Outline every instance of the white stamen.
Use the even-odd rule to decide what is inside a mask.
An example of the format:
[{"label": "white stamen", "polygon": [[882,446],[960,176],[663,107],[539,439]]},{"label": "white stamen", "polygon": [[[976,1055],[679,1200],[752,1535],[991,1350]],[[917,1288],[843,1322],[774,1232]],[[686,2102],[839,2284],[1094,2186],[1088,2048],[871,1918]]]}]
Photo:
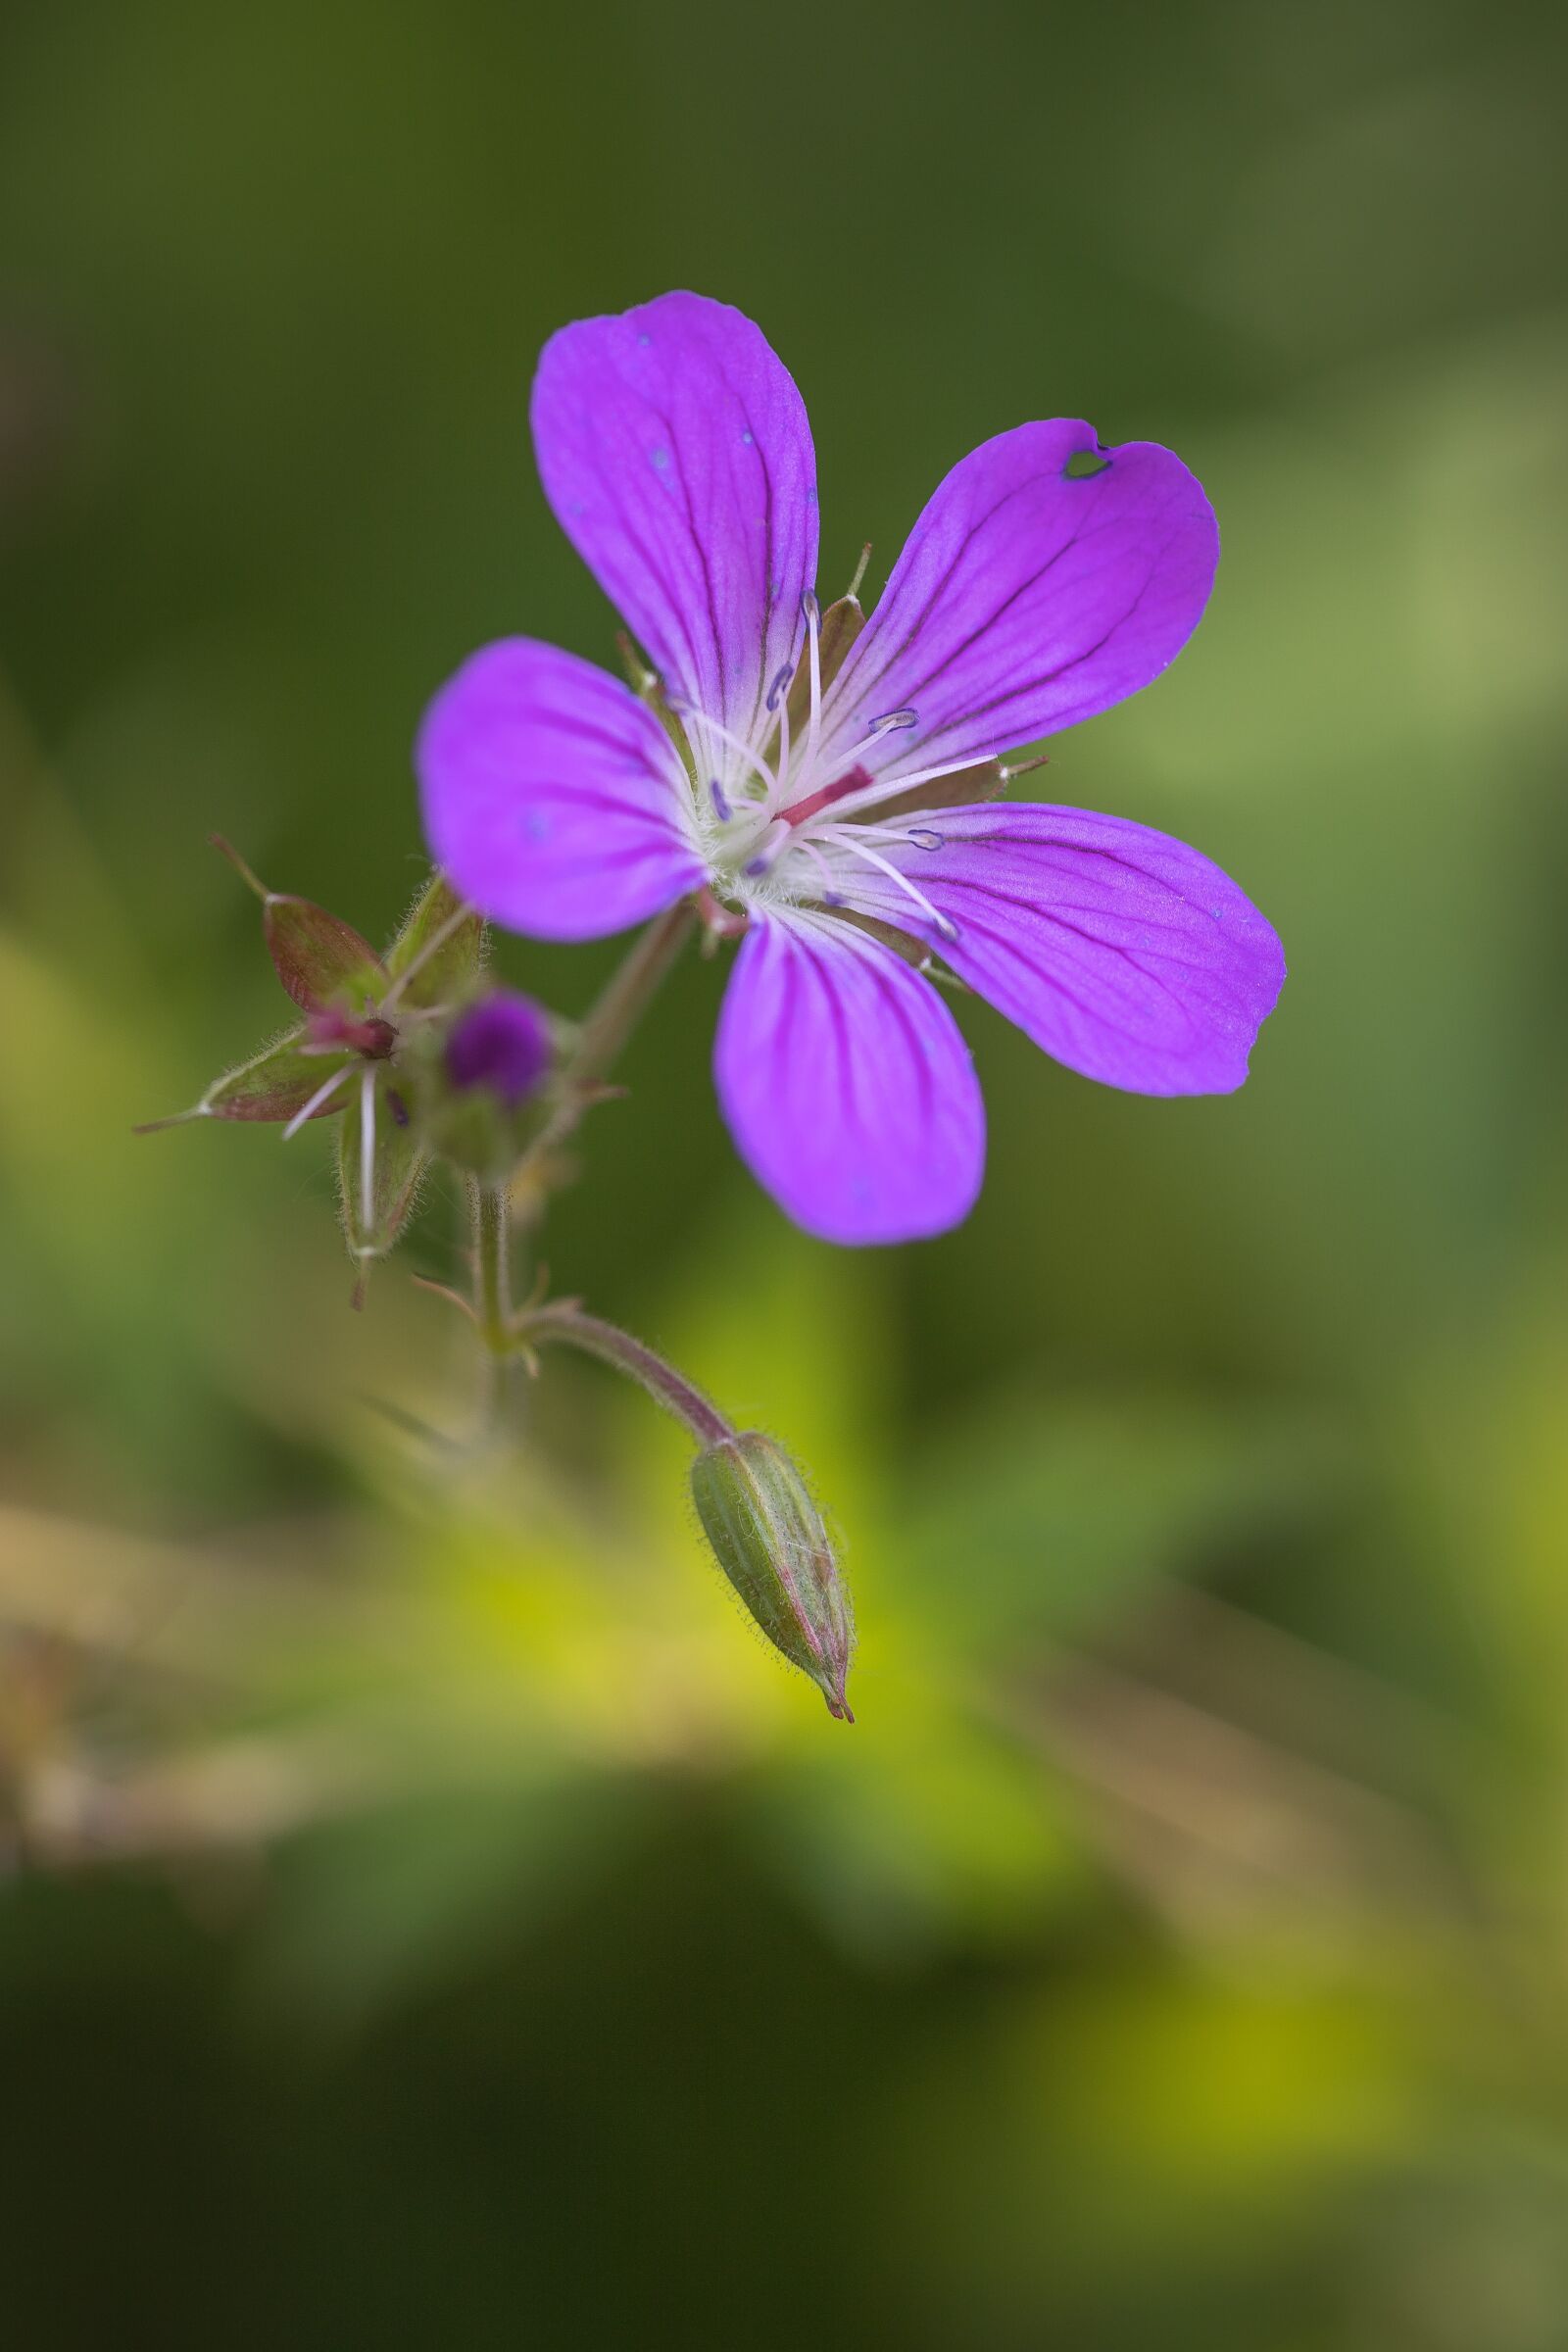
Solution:
[{"label": "white stamen", "polygon": [[803,834],[797,837],[795,847],[814,863],[822,878],[824,902],[830,906],[843,905],[843,898],[828,860],[816,844],[807,836]]},{"label": "white stamen", "polygon": [[803,601],[808,625],[810,689],[809,720],[803,765],[808,776],[811,771],[819,738],[822,696],[820,661],[820,614],[815,594],[808,591]]},{"label": "white stamen", "polygon": [[689,719],[706,732],[714,736],[744,760],[759,775],[770,800],[776,791],[776,777],[752,746],[719,722],[701,712],[683,699],[670,699],[669,707],[682,721],[683,726]]},{"label": "white stamen", "polygon": [[368,1231],[372,1226],[374,1218],[374,1207],[375,1076],[373,1070],[367,1068],[362,1079],[361,1102],[361,1222]]},{"label": "white stamen", "polygon": [[787,690],[780,698],[778,704],[778,731],[779,743],[775,785],[771,806],[783,802],[787,796],[790,771],[791,736],[789,713],[789,695]]},{"label": "white stamen", "polygon": [[345,1063],[313,1094],[302,1107],[283,1128],[281,1141],[289,1141],[330,1098],[353,1071],[355,1063],[351,1061]]},{"label": "white stamen", "polygon": [[857,828],[837,825],[825,829],[838,845],[880,870],[918,906],[922,909],[933,923],[940,937],[949,942],[956,941],[959,935],[957,926],[938,909],[932,903],[895,864],[855,837]]},{"label": "white stamen", "polygon": [[797,837],[785,818],[779,817],[774,819],[761,836],[742,871],[748,877],[761,876],[770,869],[780,855]]}]

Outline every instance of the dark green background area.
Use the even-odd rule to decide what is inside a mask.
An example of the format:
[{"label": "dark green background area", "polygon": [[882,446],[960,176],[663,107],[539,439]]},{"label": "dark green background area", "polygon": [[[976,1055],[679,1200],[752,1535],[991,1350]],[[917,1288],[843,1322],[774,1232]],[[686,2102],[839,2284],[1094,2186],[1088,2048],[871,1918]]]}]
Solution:
[{"label": "dark green background area", "polygon": [[[0,2313],[18,2352],[122,2344],[1202,2346],[1205,2352],[1562,2352],[1567,2343],[1568,1351],[1563,896],[1568,831],[1568,40],[1559,11],[1435,0],[1323,6],[858,7],[776,18],[708,5],[542,11],[468,0],[10,6],[0,40]],[[707,1075],[722,964],[683,966],[659,1002],[551,1219],[550,1269],[801,1449],[845,1531],[862,1628],[852,1735],[761,1654],[700,1563],[675,1442],[590,1371],[552,1362],[512,1482],[444,1495],[371,1406],[457,1416],[466,1367],[438,1308],[389,1268],[357,1319],[331,1213],[327,1140],[212,1127],[132,1143],[283,1018],[248,898],[203,845],[220,829],[266,874],[384,936],[421,874],[409,744],[428,694],[484,638],[523,630],[610,660],[614,620],[547,514],[525,434],[528,374],[556,325],[689,284],[757,318],[802,385],[818,446],[826,595],[873,541],[872,590],[942,471],[987,434],[1051,414],[1175,446],[1210,490],[1225,549],[1211,612],[1167,679],[1053,747],[1045,794],[1173,830],[1231,870],[1280,929],[1293,974],[1239,1097],[1173,1103],[1111,1095],[1052,1066],[978,1004],[961,1009],[989,1100],[991,1167],[976,1214],[942,1243],[855,1258],[795,1237],[733,1161]],[[617,953],[501,942],[504,974],[576,1014]],[[456,1203],[436,1188],[410,1261],[452,1275]]]}]

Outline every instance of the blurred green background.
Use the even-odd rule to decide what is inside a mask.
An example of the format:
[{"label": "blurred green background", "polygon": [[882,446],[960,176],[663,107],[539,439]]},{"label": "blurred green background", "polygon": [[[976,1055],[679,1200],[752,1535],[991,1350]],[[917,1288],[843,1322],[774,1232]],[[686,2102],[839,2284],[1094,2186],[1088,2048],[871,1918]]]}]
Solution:
[{"label": "blurred green background", "polygon": [[[1561,11],[1449,0],[863,6],[776,19],[704,1],[550,11],[482,0],[274,0],[268,7],[9,0],[0,80],[0,2290],[17,2352],[107,2345],[1202,2346],[1205,2352],[1560,2352],[1568,2343],[1568,1320],[1564,1078],[1568,538],[1568,33]],[[329,1196],[330,1135],[213,1127],[132,1142],[280,1021],[250,901],[202,844],[220,827],[267,874],[384,935],[420,875],[408,746],[424,698],[473,644],[521,629],[608,658],[612,619],[546,514],[524,433],[530,366],[555,325],[684,283],[748,309],[798,375],[817,432],[828,593],[871,537],[874,586],[941,471],[986,434],[1054,413],[1176,446],[1210,488],[1226,549],[1211,614],[1167,680],[1054,746],[1049,796],[1152,821],[1213,854],[1278,924],[1293,975],[1240,1097],[1167,1104],[1097,1091],[970,1007],[993,1130],[987,1193],[961,1233],[904,1252],[843,1255],[794,1235],[735,1166],[707,1078],[720,968],[692,961],[658,1004],[550,1228],[550,1268],[803,1454],[845,1532],[863,1636],[849,1733],[749,1635],[693,1536],[679,1439],[595,1367],[552,1359],[506,1474],[443,1479],[382,1408],[452,1424],[466,1404],[462,1335],[395,1262],[355,1316]],[[506,973],[576,1012],[614,956],[507,943]],[[457,1203],[434,1193],[409,1262],[452,1273]]]}]

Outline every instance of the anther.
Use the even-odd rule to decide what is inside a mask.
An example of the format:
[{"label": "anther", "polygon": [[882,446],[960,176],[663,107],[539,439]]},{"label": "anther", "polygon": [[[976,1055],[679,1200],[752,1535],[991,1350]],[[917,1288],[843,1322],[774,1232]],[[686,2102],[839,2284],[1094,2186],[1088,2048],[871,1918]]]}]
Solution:
[{"label": "anther", "polygon": [[835,842],[845,850],[881,871],[898,889],[915,905],[931,923],[941,939],[950,945],[959,937],[958,926],[937,907],[898,866],[858,836],[859,829],[854,825],[840,824],[830,828]]},{"label": "anther", "polygon": [[868,723],[868,737],[877,737],[890,732],[910,729],[918,723],[918,713],[913,708],[905,708],[885,714]]},{"label": "anther", "polygon": [[934,852],[943,848],[944,838],[941,833],[929,828],[918,828],[910,831],[906,837],[911,844],[925,851]]},{"label": "anther", "polygon": [[765,700],[767,710],[772,711],[777,710],[781,697],[787,690],[794,675],[795,665],[792,662],[784,665],[777,673],[768,689]]},{"label": "anther", "polygon": [[710,779],[709,789],[714,810],[720,822],[728,823],[733,816],[733,808],[718,778]]}]

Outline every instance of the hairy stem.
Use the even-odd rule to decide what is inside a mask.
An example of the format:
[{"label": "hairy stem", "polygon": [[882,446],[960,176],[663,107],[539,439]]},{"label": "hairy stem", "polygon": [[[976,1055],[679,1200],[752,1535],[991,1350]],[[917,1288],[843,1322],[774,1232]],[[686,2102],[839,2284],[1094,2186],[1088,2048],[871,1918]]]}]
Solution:
[{"label": "hairy stem", "polygon": [[586,1313],[567,1300],[545,1306],[526,1318],[520,1330],[525,1345],[564,1344],[605,1361],[640,1385],[661,1405],[682,1421],[705,1447],[735,1434],[731,1427],[698,1389],[652,1349],[614,1326]]},{"label": "hairy stem", "polygon": [[481,1414],[486,1425],[492,1424],[501,1412],[514,1372],[514,1356],[511,1328],[510,1205],[507,1191],[470,1179],[468,1190],[473,1244],[474,1320],[481,1346],[479,1370]]},{"label": "hairy stem", "polygon": [[581,1097],[604,1081],[691,933],[697,919],[694,905],[684,900],[654,920],[640,936],[585,1019],[565,1075],[568,1088]]},{"label": "hairy stem", "polygon": [[[548,1189],[548,1153],[575,1129],[696,924],[696,907],[684,901],[656,918],[640,935],[586,1018],[563,1076],[561,1104],[514,1173],[514,1182],[521,1186],[530,1172],[544,1168],[544,1189]],[[493,1426],[504,1406],[509,1385],[521,1362],[511,1299],[509,1257],[511,1198],[507,1188],[490,1188],[470,1179],[469,1192],[473,1238],[474,1318],[481,1343],[481,1406],[487,1426]],[[578,1317],[568,1331],[559,1309],[550,1309],[526,1324],[530,1336],[564,1339],[619,1365],[693,1428],[705,1443],[728,1430],[703,1398],[649,1350],[594,1318]]]}]

